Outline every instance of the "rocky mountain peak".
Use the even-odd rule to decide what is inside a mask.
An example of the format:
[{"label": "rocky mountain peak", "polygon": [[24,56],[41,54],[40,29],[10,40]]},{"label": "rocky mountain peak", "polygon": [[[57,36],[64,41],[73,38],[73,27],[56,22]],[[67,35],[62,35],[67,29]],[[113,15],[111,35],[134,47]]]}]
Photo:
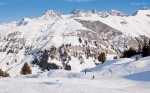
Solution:
[{"label": "rocky mountain peak", "polygon": [[50,19],[57,19],[55,20],[59,19],[62,19],[61,13],[57,12],[59,11],[51,10],[46,10],[46,11],[43,16],[45,17],[43,18]]},{"label": "rocky mountain peak", "polygon": [[31,19],[27,18],[23,18],[22,20],[17,23],[17,26],[24,26],[28,24]]},{"label": "rocky mountain peak", "polygon": [[83,10],[79,9],[73,9],[75,10],[71,11],[71,14],[74,14],[75,17],[82,17],[84,12]]},{"label": "rocky mountain peak", "polygon": [[123,16],[121,17],[125,16],[128,16],[128,14],[125,14],[117,10],[112,10],[114,9],[106,11],[104,12],[108,15],[115,16]]}]

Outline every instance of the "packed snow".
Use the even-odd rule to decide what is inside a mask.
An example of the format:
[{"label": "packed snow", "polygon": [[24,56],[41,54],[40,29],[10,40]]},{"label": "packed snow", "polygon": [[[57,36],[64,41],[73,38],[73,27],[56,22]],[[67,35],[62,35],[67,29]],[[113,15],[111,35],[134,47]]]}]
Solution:
[{"label": "packed snow", "polygon": [[[138,61],[134,61],[134,58],[126,59],[110,60],[104,63],[105,64],[100,64],[96,67],[92,69],[89,69],[87,73],[83,72],[76,73],[76,72],[60,70],[54,70],[40,74],[31,75],[15,77],[13,78],[0,78],[0,93],[24,93],[28,92],[37,93],[50,93],[48,92],[54,93],[58,92],[59,93],[94,93],[100,93],[98,92],[107,93],[111,92],[118,93],[146,93],[150,92],[149,87],[150,89],[150,65],[149,60],[150,62],[150,57],[145,57],[147,58],[142,58]],[[100,74],[105,72],[105,75]],[[93,76],[94,74],[95,78],[93,80]]]}]

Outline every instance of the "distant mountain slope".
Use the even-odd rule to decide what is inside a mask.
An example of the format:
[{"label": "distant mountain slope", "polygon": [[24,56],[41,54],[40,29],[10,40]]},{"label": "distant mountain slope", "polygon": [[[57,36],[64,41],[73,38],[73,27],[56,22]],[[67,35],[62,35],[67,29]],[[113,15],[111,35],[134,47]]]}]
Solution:
[{"label": "distant mountain slope", "polygon": [[[18,21],[14,21],[10,23],[0,25],[0,65],[3,70],[9,72],[11,76],[20,75],[20,70],[24,63],[27,62],[32,66],[33,73],[42,73],[41,69],[36,65],[31,64],[34,59],[36,58],[40,59],[42,54],[44,50],[48,50],[49,57],[48,60],[49,63],[54,63],[58,65],[64,69],[65,64],[71,65],[72,70],[79,72],[86,68],[95,67],[98,62],[97,58],[100,53],[104,52],[109,55],[113,55],[115,56],[121,54],[122,51],[131,47],[138,49],[139,45],[143,43],[143,37],[150,37],[150,10],[140,10],[133,16],[127,15],[115,10],[113,10],[102,12],[93,11],[85,12],[81,10],[74,10],[71,14],[63,15],[56,11],[51,10],[47,10],[41,17],[35,18],[25,18]],[[90,61],[92,63],[89,65]]]}]

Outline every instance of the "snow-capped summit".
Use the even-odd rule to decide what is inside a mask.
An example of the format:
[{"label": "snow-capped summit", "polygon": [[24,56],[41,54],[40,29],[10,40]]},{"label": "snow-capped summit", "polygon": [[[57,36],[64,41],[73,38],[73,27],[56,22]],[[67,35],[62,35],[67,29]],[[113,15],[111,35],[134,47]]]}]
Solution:
[{"label": "snow-capped summit", "polygon": [[61,14],[57,11],[51,10],[47,10],[42,17],[48,20],[50,19],[59,20],[57,19],[62,19],[62,18]]},{"label": "snow-capped summit", "polygon": [[99,12],[99,15],[104,18],[110,16],[122,16],[120,17],[128,16],[128,14],[125,14],[117,10],[112,10],[114,9],[106,11]]},{"label": "snow-capped summit", "polygon": [[114,9],[107,11],[108,14],[114,16],[123,16],[121,17],[126,16],[128,15],[126,14],[125,14],[117,10],[112,10]]},{"label": "snow-capped summit", "polygon": [[150,15],[150,10],[148,9],[144,10],[146,9],[142,10],[139,10],[134,13],[133,12],[133,16],[145,16]]},{"label": "snow-capped summit", "polygon": [[71,15],[72,14],[84,13],[85,12],[81,9],[75,9],[71,11]]},{"label": "snow-capped summit", "polygon": [[88,12],[94,14],[98,13],[97,10],[91,10]]},{"label": "snow-capped summit", "polygon": [[71,14],[74,14],[74,17],[83,17],[83,15],[85,12],[83,10],[79,9],[73,9],[75,10],[71,11]]},{"label": "snow-capped summit", "polygon": [[20,21],[19,21],[17,25],[19,26],[23,26],[27,25],[30,21],[32,19],[28,18],[24,18]]},{"label": "snow-capped summit", "polygon": [[148,7],[144,7],[143,10],[150,10]]},{"label": "snow-capped summit", "polygon": [[128,14],[125,14],[121,12],[116,10],[112,10],[104,11],[100,12],[95,10],[91,10],[86,12],[80,9],[75,9],[70,13],[74,15],[74,17],[86,17],[99,16],[104,18],[110,16],[122,16],[120,17],[128,16]]}]

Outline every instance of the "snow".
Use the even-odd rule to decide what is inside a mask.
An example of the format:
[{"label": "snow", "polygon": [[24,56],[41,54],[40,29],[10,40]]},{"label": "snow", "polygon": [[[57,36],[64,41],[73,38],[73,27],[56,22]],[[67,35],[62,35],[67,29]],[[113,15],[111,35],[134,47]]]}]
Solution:
[{"label": "snow", "polygon": [[[146,72],[133,73],[135,74],[128,75],[124,77],[124,78],[136,81],[140,81],[149,82],[150,80],[150,71],[144,71]],[[144,76],[146,77],[143,77]]]},{"label": "snow", "polygon": [[[83,55],[84,61],[82,64],[79,62],[78,58],[72,57],[68,65],[71,65],[71,71],[59,70],[52,70],[42,73],[39,67],[35,65],[31,64],[31,62],[36,55],[24,55],[25,49],[25,48],[19,50],[17,54],[6,54],[6,52],[0,52],[0,65],[3,71],[7,71],[11,76],[13,78],[0,78],[0,93],[28,93],[26,92],[33,93],[68,93],[107,93],[111,92],[116,93],[149,93],[150,83],[150,57],[143,58],[139,55],[140,60],[134,61],[136,56],[129,58],[113,59],[113,57],[117,55],[113,55],[107,54],[107,61],[103,64],[102,64],[93,58],[86,59]],[[15,34],[15,38],[21,38],[25,39],[25,46],[32,46],[33,50],[40,49],[47,49],[53,46],[59,47],[63,44],[71,44],[72,46],[81,45],[83,43],[79,43],[77,34],[81,31],[91,31],[75,20],[76,19],[95,21],[100,21],[108,25],[113,28],[118,30],[124,33],[122,36],[115,38],[118,41],[125,37],[129,36],[136,37],[143,35],[150,37],[150,19],[145,15],[150,14],[150,10],[140,10],[133,16],[118,16],[110,15],[104,18],[100,16],[99,12],[94,13],[90,12],[87,13],[83,12],[79,12],[77,16],[73,15],[75,14],[62,15],[57,12],[52,10],[48,10],[43,16],[36,18],[25,18],[20,21],[16,21],[6,24],[0,24],[0,35],[2,39],[12,34]],[[28,62],[32,70],[32,75],[28,75],[24,76],[20,75],[20,71],[22,67],[25,62]],[[7,40],[0,42],[0,48],[2,49],[8,44]],[[55,60],[49,60],[49,62],[55,63],[58,65],[62,66],[62,62]],[[121,13],[117,11],[113,10],[109,12]],[[10,43],[10,45],[18,45],[18,43]],[[107,48],[102,44],[100,44],[103,49]],[[128,24],[119,24],[122,22],[126,22]],[[92,47],[96,47],[92,44],[88,45]],[[115,44],[119,44],[119,42],[112,42]],[[96,77],[92,80],[93,75]],[[88,38],[84,38],[84,40],[88,40]],[[85,75],[85,69],[87,72]],[[17,60],[17,62],[14,61]],[[6,64],[9,63],[9,65]]]},{"label": "snow", "polygon": [[[76,21],[72,19],[65,20],[67,19],[59,20],[55,21],[51,19],[48,20],[50,21],[43,21],[46,20],[41,18],[43,17],[36,19],[32,19],[24,18],[24,20],[20,22],[27,22],[28,20],[28,24],[24,25],[14,26],[10,29],[8,25],[11,25],[11,23],[7,25],[0,25],[1,35],[7,36],[11,33],[17,32],[20,33],[16,38],[24,38],[25,40],[25,46],[32,46],[34,50],[35,49],[47,49],[51,46],[54,46],[59,47],[63,44],[66,44],[79,45],[78,38],[79,37],[73,36],[69,36],[68,34],[78,30],[79,29],[83,30],[87,30],[87,28],[83,27],[81,24]],[[8,55],[4,52],[5,53],[0,53],[1,58],[0,59],[1,63],[0,61],[1,68],[5,71],[8,71],[12,77],[17,76],[15,75],[20,75],[20,70],[24,63],[24,62],[28,62],[30,65],[30,61],[33,60],[33,57],[28,56],[24,56],[24,49],[18,51],[20,52],[16,55]],[[34,67],[33,73],[37,73],[39,72],[39,68],[36,68]],[[4,46],[8,43],[6,42],[0,42],[1,46]],[[17,59],[17,61],[15,64],[14,60]],[[8,63],[10,64],[8,67],[6,63]],[[78,28],[76,28],[73,26],[78,26]],[[21,23],[20,23],[18,24],[23,24]],[[60,63],[61,62],[57,63],[60,64]],[[16,45],[18,45],[17,43]]]},{"label": "snow", "polygon": [[[90,63],[90,60],[89,63],[82,64],[82,65],[78,63],[71,63],[69,64],[73,67],[73,69],[72,71],[60,70],[51,70],[51,71],[40,74],[37,74],[26,76],[32,78],[32,77],[41,78],[60,78],[58,77],[65,78],[74,78],[87,79],[91,79],[93,75],[95,75],[95,79],[103,79],[107,78],[108,79],[113,78],[122,77],[138,73],[144,73],[150,71],[150,65],[149,60],[150,62],[150,57],[145,57],[147,58],[142,58],[138,61],[135,61],[135,58],[127,58],[111,60],[106,61],[104,64],[100,64],[97,66],[95,66],[95,64]],[[86,70],[87,72],[86,76],[84,72]],[[93,67],[91,66],[92,64],[93,66]],[[74,66],[71,65],[76,65]],[[76,62],[75,60],[74,62]]]},{"label": "snow", "polygon": [[148,56],[147,58],[143,58],[138,61],[135,61],[135,58],[127,58],[119,59],[111,60],[111,61],[109,60],[105,62],[105,63],[101,65],[101,64],[94,68],[89,69],[88,71],[90,72],[92,71],[97,72],[99,77],[102,78],[114,77],[123,76],[135,73],[145,72],[146,71],[150,71],[149,65],[150,66],[149,60],[150,60]]},{"label": "snow", "polygon": [[149,87],[150,82],[147,83],[143,82],[142,83],[140,82],[136,83],[138,82],[130,81],[125,79],[121,79],[115,78],[117,79],[104,80],[106,79],[100,80],[95,80],[77,79],[67,79],[59,78],[43,79],[29,78],[25,79],[17,78],[13,78],[11,79],[7,78],[5,79],[0,79],[0,93],[28,93],[26,92],[31,93],[57,93],[94,93],[111,93],[109,92],[118,93],[146,93],[150,92]]},{"label": "snow", "polygon": [[[89,14],[92,16],[88,16],[74,17],[74,14],[61,15],[59,12],[51,10],[47,10],[43,16],[36,18],[25,18],[20,21],[16,21],[6,24],[1,24],[0,27],[0,34],[1,38],[5,38],[9,37],[12,33],[15,34],[15,38],[20,38],[25,40],[25,45],[23,46],[32,46],[33,50],[44,49],[42,50],[47,49],[51,47],[52,46],[59,47],[63,44],[70,44],[73,46],[79,45],[82,46],[82,43],[79,43],[77,34],[81,31],[88,31],[95,32],[88,29],[74,19],[76,19],[96,21],[98,20],[124,33],[126,35],[121,35],[120,37],[116,37],[113,43],[113,44],[118,45],[123,38],[123,37],[127,37],[129,35],[134,37],[141,35],[143,35],[150,36],[150,31],[149,25],[150,19],[145,15],[150,14],[150,10],[139,10],[136,14],[135,16],[118,16],[108,15],[110,16],[104,18],[100,17],[99,12],[94,13],[91,11],[87,13],[83,12],[79,12],[83,15]],[[25,49],[23,48],[24,49],[17,51],[20,52],[16,55],[10,55],[12,54],[7,55],[6,52],[1,52],[0,55],[1,56],[0,60],[0,64],[1,68],[5,71],[8,71],[12,77],[19,75],[20,75],[20,70],[24,63],[24,62],[28,62],[30,66],[34,66],[30,63],[33,59],[35,55],[31,55],[25,56],[24,53]],[[84,70],[85,69],[87,69],[95,67],[95,63],[99,63],[98,61],[91,58],[89,59],[84,58],[84,63],[82,64],[81,65],[77,58],[72,57],[72,61],[68,63],[72,66],[72,71],[76,72],[80,72]],[[1,41],[0,45],[2,49],[10,42],[7,41]],[[37,67],[32,67],[34,75],[40,71],[41,70]],[[112,60],[115,55],[108,55],[108,60]],[[60,61],[53,60],[52,62],[58,64],[58,65],[62,65]],[[101,44],[99,45],[104,49],[108,48],[105,45]],[[124,21],[128,23],[123,25],[119,23],[122,21]],[[120,13],[120,12],[113,10],[111,11],[107,11],[109,12],[113,12]],[[94,45],[89,43],[90,48],[91,47],[95,47]],[[18,45],[17,43],[13,43],[9,45]],[[108,46],[109,50],[115,51],[110,48],[110,46]],[[84,38],[84,40],[88,40],[88,38]],[[8,67],[7,63],[11,64]],[[13,61],[17,60],[17,62],[16,63]]]},{"label": "snow", "polygon": [[[15,93],[20,92],[24,93],[28,92],[37,93],[50,93],[48,92],[54,93],[58,92],[59,93],[71,93],[69,92],[76,93],[100,93],[98,92],[107,93],[111,92],[116,93],[146,93],[150,92],[149,87],[150,89],[150,65],[149,60],[150,62],[150,57],[140,58],[140,60],[136,61],[135,61],[134,57],[130,58],[125,58],[113,60],[108,61],[103,64],[99,64],[97,67],[93,67],[93,69],[87,69],[88,72],[85,75],[84,71],[82,72],[77,72],[61,70],[51,70],[51,71],[40,74],[35,74],[23,76],[19,76],[12,78],[0,78],[0,93]],[[92,78],[94,74],[95,78],[93,80]],[[111,75],[109,75],[109,74],[111,70]],[[105,70],[105,76],[104,73],[103,73]],[[101,72],[102,73],[104,74],[102,76]],[[116,73],[120,73],[121,74],[116,74]]]},{"label": "snow", "polygon": [[[111,16],[111,15],[105,18],[92,16],[93,17],[81,17],[76,19],[87,20],[96,21],[98,20],[110,26],[111,27],[112,27],[124,33],[125,35],[135,37],[139,37],[140,35],[144,35],[150,37],[150,33],[149,29],[150,31],[149,25],[150,27],[150,18],[145,15],[150,14],[150,10],[138,10],[137,14],[134,16],[123,16],[125,17],[117,16]],[[121,22],[126,22],[126,24],[121,24]]]}]

